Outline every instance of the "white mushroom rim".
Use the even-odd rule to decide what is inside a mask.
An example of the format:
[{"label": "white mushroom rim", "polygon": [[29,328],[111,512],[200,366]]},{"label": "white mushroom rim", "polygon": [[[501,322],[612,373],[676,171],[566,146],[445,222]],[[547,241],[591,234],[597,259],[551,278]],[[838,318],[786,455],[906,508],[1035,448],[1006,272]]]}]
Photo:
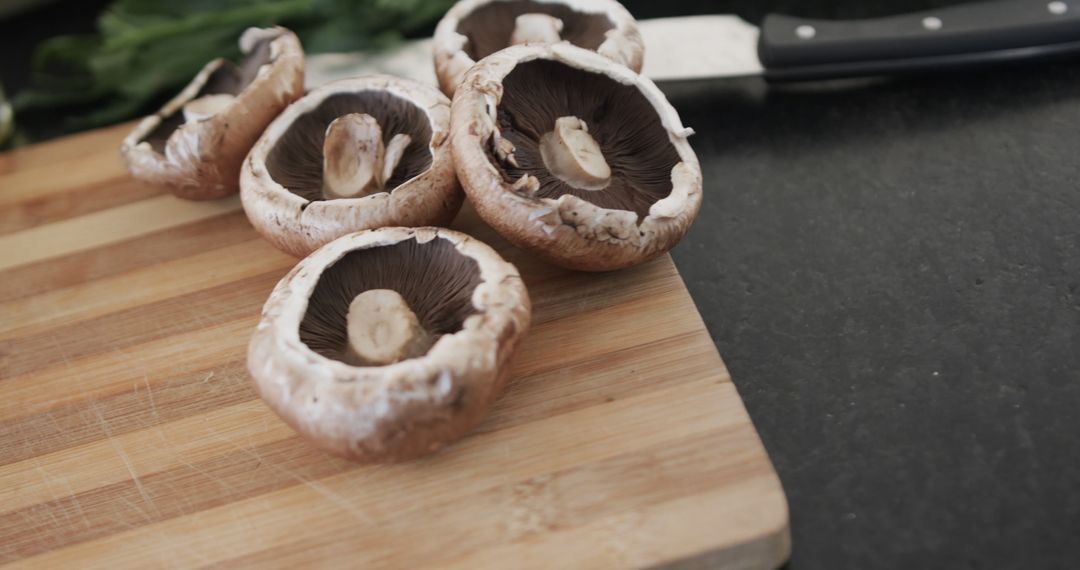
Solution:
[{"label": "white mushroom rim", "polygon": [[[687,139],[694,131],[683,126],[677,113],[653,82],[592,52],[565,44],[512,46],[484,60],[469,73],[458,95],[476,119],[473,128],[475,132],[474,144],[491,145],[490,160],[470,164],[472,168],[488,168],[489,191],[529,212],[529,219],[550,235],[562,226],[570,226],[583,237],[626,245],[641,246],[658,234],[682,233],[700,207],[702,182],[699,163]],[[635,88],[653,109],[677,157],[669,173],[670,189],[665,196],[647,204],[638,204],[637,211],[599,206],[595,203],[605,190],[571,183],[556,172],[551,172],[569,185],[594,192],[565,193],[555,198],[534,195],[541,185],[534,175],[524,174],[520,179],[507,181],[505,177],[507,165],[517,166],[513,145],[502,136],[499,125],[499,109],[504,100],[504,81],[517,67],[537,61],[550,61],[577,70],[605,77],[619,84]],[[620,117],[611,119],[634,121],[634,117]],[[461,121],[462,115],[455,115],[455,121]]]},{"label": "white mushroom rim", "polygon": [[[248,93],[266,88],[276,92],[287,92],[291,86],[284,84],[266,86],[267,73],[279,58],[284,47],[279,40],[289,32],[283,28],[249,28],[240,36],[239,45],[244,58],[239,67],[221,57],[208,62],[184,88],[158,112],[143,119],[121,144],[126,152],[144,157],[131,160],[154,160],[162,156],[171,161],[182,161],[185,157],[172,155],[176,153],[198,153],[200,132],[193,127],[226,113],[241,99],[251,99]],[[169,145],[170,138],[178,142]],[[289,78],[284,76],[276,79],[285,80]]]},{"label": "white mushroom rim", "polygon": [[[249,350],[249,366],[254,374],[259,368],[268,374],[255,374],[259,382],[275,381],[285,404],[300,387],[298,383],[355,383],[354,388],[372,394],[391,386],[408,391],[411,383],[438,377],[448,391],[456,377],[469,370],[496,370],[500,354],[500,344],[508,327],[521,332],[528,328],[528,299],[516,268],[499,257],[489,246],[464,234],[433,228],[386,228],[350,234],[331,242],[300,262],[275,288],[265,306]],[[421,246],[437,239],[444,240],[453,245],[456,252],[476,263],[479,279],[470,296],[473,312],[462,321],[460,330],[440,336],[425,354],[384,366],[357,366],[320,354],[301,339],[301,324],[307,315],[311,298],[325,271],[351,252],[396,245],[412,239]],[[431,388],[426,380],[415,386],[417,397],[428,397]],[[402,398],[400,390],[395,397]]]},{"label": "white mushroom rim", "polygon": [[567,42],[596,52],[635,71],[640,70],[643,62],[644,45],[633,16],[618,2],[613,0],[461,0],[452,7],[438,24],[435,33],[436,65],[444,91],[451,92],[470,67],[481,59],[510,45]]},{"label": "white mushroom rim", "polygon": [[[311,92],[287,108],[267,129],[248,158],[253,174],[262,186],[292,208],[302,210],[315,201],[331,200],[344,206],[385,198],[390,193],[411,183],[431,169],[438,148],[448,135],[449,109],[441,94],[433,89],[418,89],[416,84],[403,79],[387,76],[368,76],[331,82]],[[273,151],[297,121],[317,111],[333,97],[388,95],[418,110],[426,119],[428,135],[426,145],[414,136],[399,137],[380,151],[380,159],[371,167],[380,175],[370,177],[380,179],[377,184],[371,184],[353,196],[329,197],[320,177],[310,176],[314,192],[298,192],[297,188],[286,186],[270,171]],[[400,162],[402,152],[410,145],[414,148],[426,148],[427,163],[424,168],[391,185],[390,175],[401,173],[400,163],[386,164],[386,152],[397,153],[396,158]],[[322,154],[323,146],[319,145],[319,168],[327,168]],[[398,135],[403,133],[393,132],[388,135]]]}]

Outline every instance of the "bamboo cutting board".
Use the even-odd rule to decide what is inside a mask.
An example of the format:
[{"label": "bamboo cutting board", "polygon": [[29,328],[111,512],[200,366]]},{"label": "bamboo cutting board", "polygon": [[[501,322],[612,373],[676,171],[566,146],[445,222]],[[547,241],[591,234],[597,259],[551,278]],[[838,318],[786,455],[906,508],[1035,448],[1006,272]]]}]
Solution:
[{"label": "bamboo cutting board", "polygon": [[751,422],[685,288],[668,256],[630,271],[599,275],[568,272],[540,263],[505,244],[467,210],[455,226],[492,244],[521,270],[534,301],[534,326],[515,362],[512,384],[484,423],[461,442],[427,459],[391,466],[360,466],[325,455],[300,439],[257,398],[245,371],[245,346],[269,291],[295,261],[262,242],[248,224],[235,197],[208,203],[185,202],[139,185],[126,177],[115,151],[127,126],[119,126],[0,156],[0,562],[29,567],[305,567],[609,568],[675,564],[697,567],[767,568],[779,566],[789,553],[787,506],[781,487]]}]

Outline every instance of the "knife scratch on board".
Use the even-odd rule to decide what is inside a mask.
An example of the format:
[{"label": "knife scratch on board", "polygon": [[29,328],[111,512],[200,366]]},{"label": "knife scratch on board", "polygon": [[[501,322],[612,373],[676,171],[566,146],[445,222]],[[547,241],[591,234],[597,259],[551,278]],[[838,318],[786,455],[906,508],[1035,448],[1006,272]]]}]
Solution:
[{"label": "knife scratch on board", "polygon": [[[161,513],[144,487],[140,477],[136,472],[127,453],[113,435],[107,421],[101,412],[99,407],[95,404],[92,409],[98,418],[105,433],[107,440],[125,467],[130,476],[132,481],[143,500],[152,511],[157,521],[163,518]],[[148,523],[155,520],[147,516]]]},{"label": "knife scratch on board", "polygon": [[[143,382],[146,388],[151,412],[154,417],[154,421],[152,425],[156,426],[158,431],[163,435],[164,435],[162,428],[162,422],[154,398],[148,375],[145,371],[143,374]],[[135,391],[137,391],[138,387],[135,387]]]},{"label": "knife scratch on board", "polygon": [[226,441],[240,451],[245,453],[257,460],[260,464],[268,467],[297,481],[313,491],[327,499],[335,506],[350,515],[359,522],[376,525],[376,521],[366,513],[352,505],[348,498],[344,497],[318,481],[306,478],[269,460],[265,461],[252,449],[237,445],[234,441],[222,440]]},{"label": "knife scratch on board", "polygon": [[66,490],[66,494],[60,495],[52,493],[51,501],[56,501],[63,498],[70,497],[81,520],[83,528],[90,529],[92,526],[77,493],[76,493],[71,485],[67,476],[60,477],[50,474],[41,464],[40,457],[34,455],[32,459],[35,469],[51,490],[54,482],[62,484]]}]

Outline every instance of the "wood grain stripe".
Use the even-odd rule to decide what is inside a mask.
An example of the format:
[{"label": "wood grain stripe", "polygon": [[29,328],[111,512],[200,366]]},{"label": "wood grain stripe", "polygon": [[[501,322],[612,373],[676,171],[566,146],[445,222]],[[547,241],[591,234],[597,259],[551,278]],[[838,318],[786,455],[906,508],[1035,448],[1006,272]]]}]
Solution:
[{"label": "wood grain stripe", "polygon": [[0,235],[12,233],[45,224],[52,223],[111,208],[161,195],[162,191],[136,182],[132,180],[120,178],[105,181],[49,195],[28,197],[9,204],[0,204]]},{"label": "wood grain stripe", "polygon": [[244,317],[252,318],[259,314],[263,301],[281,275],[277,270],[230,283],[80,322],[78,326],[53,329],[24,337],[12,338],[0,341],[0,366],[13,376],[26,374],[53,364],[67,362],[110,351],[122,352],[142,343],[215,326]]},{"label": "wood grain stripe", "polygon": [[238,358],[232,361],[151,381],[148,377],[134,378],[120,392],[99,395],[92,400],[75,395],[67,405],[54,404],[53,409],[0,422],[0,431],[4,443],[0,444],[0,467],[69,449],[202,413],[257,399],[257,394],[249,381],[245,362]]},{"label": "wood grain stripe", "polygon": [[[138,269],[122,274],[0,303],[0,339],[39,333],[48,328],[62,326],[136,306],[155,302],[265,272],[279,270],[283,276],[295,262],[294,258],[279,252],[260,239],[255,238],[249,241]],[[545,271],[532,271],[526,281],[553,299],[550,306],[572,311],[589,299],[580,295],[582,288],[597,289],[589,295],[617,295],[622,288],[619,283],[596,274],[554,272],[549,269]],[[630,276],[646,283],[656,283],[656,277],[674,275],[674,269],[670,264],[652,263],[629,271]],[[648,288],[651,293],[661,293],[664,284]],[[560,281],[549,285],[542,282],[557,276]],[[119,290],[125,291],[124,295],[115,294]]]},{"label": "wood grain stripe", "polygon": [[[154,264],[179,259],[243,242],[251,242],[251,255],[280,255],[258,237],[241,212],[234,212],[202,221],[151,233],[110,245],[0,271],[0,303],[46,293],[66,287],[82,287],[97,280],[139,269],[151,269]],[[550,266],[522,253],[503,241],[492,243],[497,251],[515,264],[528,280],[537,282],[556,274]],[[486,236],[490,230],[478,232],[468,225],[476,223],[476,214],[466,207],[453,226],[467,232]],[[215,260],[215,266],[220,264],[220,260]],[[668,273],[674,274],[673,266]]]},{"label": "wood grain stripe", "polygon": [[[531,331],[527,341],[528,350],[524,350],[517,358],[518,366],[524,369],[534,369],[554,360],[563,361],[571,354],[596,354],[609,349],[613,344],[626,343],[620,346],[639,346],[646,339],[653,341],[695,330],[697,325],[674,316],[690,300],[663,296],[642,295],[632,299],[623,298],[609,305],[597,307],[590,311],[576,312],[555,320],[548,320],[540,313],[540,324]],[[651,322],[649,327],[642,327],[634,312],[642,310],[656,311],[657,318]],[[603,313],[604,321],[598,321],[595,317]],[[556,322],[558,327],[550,326]]]},{"label": "wood grain stripe", "polygon": [[142,235],[137,238],[0,271],[0,303],[74,286],[156,264],[250,240],[254,234],[243,213],[235,212]]},{"label": "wood grain stripe", "polygon": [[[787,558],[786,517],[775,513],[786,513],[783,497],[769,473],[747,471],[741,481],[728,481],[718,489],[693,495],[676,497],[649,508],[618,512],[590,520],[585,524],[556,527],[539,537],[492,545],[446,562],[440,561],[440,567],[451,569],[499,568],[510,559],[518,570],[545,570],[550,568],[551,553],[557,552],[560,559],[573,561],[577,568],[644,568],[683,558],[693,558],[717,549],[734,549],[744,556],[707,558],[701,563],[689,562],[679,568],[779,568]],[[748,556],[742,546],[761,535],[752,529],[770,528],[769,540],[754,544],[754,556]],[[734,532],[724,534],[724,541],[718,544],[716,525],[709,523],[718,519],[729,520]],[[298,555],[279,564],[270,561],[264,568],[283,568]],[[746,558],[761,563],[748,566],[743,563]],[[347,555],[337,560],[350,560]]]},{"label": "wood grain stripe", "polygon": [[[64,378],[76,373],[81,376],[80,391],[98,396],[113,392],[117,386],[130,386],[144,375],[152,379],[167,376],[177,362],[201,356],[204,360],[220,353],[222,342],[232,347],[236,354],[241,354],[257,318],[262,301],[285,269],[280,274],[272,272],[76,323],[66,328],[45,330],[29,336],[0,340],[0,359],[11,378],[2,381],[5,389],[22,397],[18,406],[0,400],[0,421],[11,418],[11,413],[41,413],[49,398],[55,401],[59,394],[42,387],[62,384]],[[529,285],[533,295],[550,296],[551,301],[535,306],[533,322],[540,324],[580,312],[583,302],[600,312],[618,304],[648,297],[660,297],[653,287],[621,288],[611,285],[612,275],[561,273],[558,277]],[[136,346],[143,358],[135,378],[111,355],[124,356]],[[644,276],[673,272],[670,260],[662,259],[635,270]],[[669,311],[693,305],[685,296],[681,302],[663,301]],[[635,323],[619,320],[620,334],[634,329]],[[559,338],[559,349],[575,344],[575,339]],[[203,353],[178,352],[177,347],[198,347]],[[170,335],[178,335],[175,342],[160,342]],[[198,327],[206,329],[207,337],[199,337]],[[221,330],[226,320],[234,325]],[[570,325],[579,326],[580,317]],[[91,359],[84,365],[80,360]]]},{"label": "wood grain stripe", "polygon": [[0,206],[7,207],[17,203],[35,199],[48,198],[87,186],[103,184],[116,184],[130,179],[116,154],[106,156],[96,153],[86,155],[69,159],[61,165],[47,165],[30,169],[20,169],[7,174],[0,174],[0,188],[5,189],[0,195]]},{"label": "wood grain stripe", "polygon": [[[703,347],[701,336],[695,332],[684,332],[660,341],[643,340],[640,344],[600,355],[591,355],[579,361],[553,361],[533,373],[524,363],[516,363],[511,385],[505,396],[494,405],[489,420],[478,426],[477,432],[493,429],[509,421],[524,422],[549,416],[553,413],[571,411],[634,396],[679,382],[684,378],[694,378],[712,375],[720,382],[729,382],[730,378],[718,363],[706,363],[688,357]],[[628,365],[629,369],[620,369],[619,365]]]},{"label": "wood grain stripe", "polygon": [[37,295],[0,303],[0,339],[37,334],[47,329],[71,325],[81,321],[227,284],[234,281],[272,272],[283,276],[295,263],[295,259],[275,250],[263,241],[256,239],[139,269],[76,286],[50,291]]},{"label": "wood grain stripe", "polygon": [[33,145],[11,151],[0,153],[0,174],[7,174],[17,171],[26,171],[41,168],[43,173],[49,173],[56,170],[70,167],[69,161],[91,155],[98,156],[103,161],[109,158],[118,161],[120,140],[136,126],[135,121],[86,132],[51,141],[46,144]]},{"label": "wood grain stripe", "polygon": [[[139,477],[167,470],[186,463],[196,463],[234,451],[239,439],[252,447],[297,436],[258,400],[250,401],[187,417],[173,422],[153,424],[139,431],[113,436],[61,452],[36,456],[30,460],[0,467],[0,504],[6,512],[50,501],[58,488],[75,498],[89,490],[125,481],[140,485]],[[87,411],[93,417],[97,412],[92,408]]]},{"label": "wood grain stripe", "polygon": [[[699,405],[695,412],[684,413],[687,403],[701,396],[698,382],[678,387],[500,430],[466,439],[455,447],[455,452],[397,466],[357,467],[340,474],[245,499],[231,500],[227,507],[206,508],[184,516],[160,522],[145,522],[135,529],[47,553],[32,562],[53,567],[92,557],[105,564],[129,565],[144,556],[152,555],[155,537],[166,533],[179,549],[174,551],[174,557],[190,550],[195,559],[175,561],[184,565],[199,565],[247,555],[272,545],[310,538],[314,532],[327,537],[392,523],[390,516],[409,507],[401,502],[398,488],[407,474],[412,483],[411,493],[423,494],[445,485],[457,489],[461,503],[480,500],[476,494],[502,481],[514,482],[574,467],[581,459],[592,462],[733,426],[724,420],[722,406],[705,413]],[[522,429],[534,429],[534,424],[546,424],[555,438],[540,445],[509,449],[507,443],[520,440],[515,434]],[[644,423],[653,427],[639,439],[618,438],[603,427],[607,425],[633,425]],[[639,399],[654,398],[656,393],[664,391],[668,404],[642,415]],[[234,524],[239,518],[249,524],[242,532],[258,532],[262,540],[246,542],[229,540],[229,536],[241,530]],[[443,470],[433,464],[467,461],[471,469]],[[268,510],[269,505],[308,505],[300,510]],[[432,523],[459,524],[449,520],[432,518]],[[663,420],[682,413],[679,422]],[[440,471],[450,479],[429,476]],[[10,548],[21,548],[5,539],[0,544],[11,544]],[[575,430],[563,429],[572,424]]]},{"label": "wood grain stripe", "polygon": [[[114,437],[123,432],[111,422],[115,417],[131,413],[125,406],[130,404],[148,406],[151,414],[156,415],[155,391],[180,389],[186,395],[188,385],[197,384],[196,389],[216,389],[223,384],[238,382],[247,375],[242,365],[247,336],[235,335],[240,341],[229,341],[232,354],[222,354],[230,364],[211,371],[219,376],[210,385],[208,376],[200,376],[201,370],[170,378],[167,383],[151,380],[145,371],[129,374],[127,379],[116,381],[110,376],[103,376],[104,381],[122,390],[146,391],[138,397],[127,398],[117,394],[107,398],[99,392],[90,410],[77,399],[70,407],[35,413],[33,418],[19,417],[0,423],[0,427],[11,433],[3,440],[11,443],[1,446],[0,461],[10,463],[41,455],[64,445],[75,445],[81,438],[71,436],[64,427],[68,423],[86,422],[86,413],[101,418],[99,424],[107,425],[109,430],[91,428],[83,438],[98,436]],[[562,342],[559,333],[573,324],[564,321],[583,318],[580,314],[562,319],[539,324],[527,341],[520,356],[515,363],[513,378],[527,385],[535,381],[531,376],[554,370],[573,370],[577,364],[589,362],[609,352],[603,340],[582,342],[571,351],[559,351],[557,357],[540,358],[535,354],[549,354],[551,344]],[[666,338],[694,332],[676,324],[667,328],[632,329],[634,336],[627,346],[641,349],[641,355],[650,354],[647,347]],[[609,338],[627,330],[627,318],[613,318],[611,327],[598,330],[598,339]],[[628,351],[617,356],[628,361],[637,361],[642,371],[649,370],[648,363],[640,360],[640,355]],[[186,409],[190,414],[210,409],[203,404]],[[159,405],[176,405],[173,394]],[[148,421],[160,419],[145,413],[136,416]],[[135,428],[138,423],[129,421],[120,424]],[[27,392],[41,386],[34,383],[27,386]],[[93,377],[83,380],[94,388]],[[167,366],[171,359],[158,359]],[[640,302],[657,302],[650,297]],[[121,407],[104,407],[111,403]],[[539,413],[543,408],[529,413]],[[607,360],[608,365],[617,361]]]},{"label": "wood grain stripe", "polygon": [[[52,480],[61,498],[0,515],[0,523],[8,532],[0,531],[0,539],[9,544],[0,548],[0,558],[22,558],[122,532],[145,524],[163,521],[227,504],[234,500],[279,490],[306,481],[340,473],[356,466],[343,460],[327,456],[298,438],[294,437],[246,449],[242,453],[230,448],[229,453],[200,460],[190,460],[168,471],[140,476],[137,484],[131,479],[77,493]],[[63,534],[49,533],[57,518],[74,530]],[[177,494],[183,494],[185,500],[175,500]],[[120,509],[109,508],[115,504],[123,505]]]},{"label": "wood grain stripe", "polygon": [[[719,430],[611,456],[605,459],[497,485],[467,497],[460,497],[425,508],[422,513],[405,505],[368,524],[359,524],[347,531],[344,527],[271,545],[252,555],[226,560],[220,566],[298,568],[349,561],[363,567],[398,565],[413,568],[432,567],[479,550],[523,542],[544,541],[550,533],[572,529],[594,520],[622,514],[634,521],[641,516],[625,512],[625,505],[632,501],[640,508],[705,492],[731,478],[759,475],[760,467],[737,455],[725,461],[717,455],[692,453],[696,447],[713,444],[730,449],[728,434]],[[451,539],[438,531],[446,525],[462,525],[481,520],[478,514],[491,510],[505,514],[501,520],[489,520],[473,527],[473,531]],[[403,554],[394,545],[372,541],[373,536],[364,536],[378,524],[412,546]],[[624,532],[615,535],[628,541],[642,539],[651,542],[647,536],[638,536],[632,524],[623,524]],[[471,568],[516,566],[513,556],[502,559],[502,565],[475,566]],[[600,549],[621,547],[601,540],[594,544]],[[566,489],[583,489],[581,496],[567,497]],[[610,567],[636,567],[619,564]],[[626,473],[639,474],[627,478]]]},{"label": "wood grain stripe", "polygon": [[[135,431],[159,424],[255,399],[256,395],[249,382],[241,347],[236,347],[234,359],[212,368],[189,371],[153,381],[146,376],[129,378],[120,392],[95,396],[91,405],[78,397],[66,405],[0,422],[0,465],[7,465]],[[704,365],[692,359],[673,368],[665,358],[688,357],[708,346],[689,332],[659,341],[642,337],[639,344],[616,352],[573,354],[578,359],[566,358],[540,362],[537,368],[525,368],[519,360],[515,365],[508,394],[495,405],[491,416],[511,415],[519,420],[545,415],[552,409],[569,410],[632,395],[677,379],[679,375],[714,373],[726,381],[728,377],[714,365]],[[629,374],[617,370],[616,364],[635,363]],[[590,382],[603,382],[604,389],[587,388]],[[478,429],[483,429],[496,423],[487,422]],[[529,404],[537,401],[544,402],[540,406]],[[87,422],[89,416],[100,421]]]},{"label": "wood grain stripe", "polygon": [[[118,449],[123,450],[125,464],[140,475],[143,488],[148,476],[179,470],[184,474],[191,463],[200,463],[200,449],[185,447],[181,457],[163,457],[162,450],[171,446],[161,444],[160,439],[172,433],[188,433],[188,427],[194,420],[204,433],[227,434],[233,440],[237,434],[226,427],[234,424],[236,414],[228,410],[242,409],[247,414],[251,401],[220,410],[173,422],[157,414],[158,407],[168,408],[171,402],[146,392],[140,395],[144,408],[151,410],[138,432],[120,433],[113,430],[113,421],[95,408],[86,413],[97,414],[104,432],[102,440],[62,453],[48,453],[40,449],[31,460],[0,468],[0,512],[16,511],[35,512],[47,506],[47,511],[73,511],[75,504],[84,503],[84,495],[96,493],[95,489],[109,488],[109,494],[116,494],[118,484],[139,487],[140,483],[128,478],[128,471],[107,468],[112,461],[115,469]],[[613,378],[610,387],[603,393],[596,393],[583,381],[567,387],[566,396],[558,399],[551,405],[527,414],[494,413],[475,434],[497,430],[639,395],[669,387],[670,383],[640,376]],[[532,387],[556,381],[559,371],[549,371],[519,379],[503,400],[513,409],[513,402],[533,397]],[[668,369],[678,376],[703,377],[712,371],[701,369],[700,364],[689,362]],[[92,478],[79,477],[73,464],[103,466],[95,469]],[[286,434],[297,443],[307,446],[291,432],[274,429],[270,441],[282,440]],[[51,498],[52,488],[58,486],[71,496],[62,504]],[[647,367],[649,352],[642,350],[634,357],[624,353],[621,358],[635,358],[638,363]],[[255,437],[261,438],[267,434],[240,433],[254,447],[262,447],[264,442],[255,443]],[[195,397],[184,403],[193,412],[203,408]],[[45,484],[33,487],[37,492],[19,491],[38,478]],[[265,425],[267,421],[278,423],[276,419],[253,417],[252,422]],[[610,361],[585,363],[590,367],[610,366]],[[230,484],[229,491],[234,499],[239,498],[237,489]],[[244,390],[249,400],[257,403],[253,391]],[[151,448],[138,448],[139,442],[151,441]],[[99,527],[104,523],[96,522],[90,526]]]},{"label": "wood grain stripe", "polygon": [[239,198],[235,197],[209,202],[195,202],[179,199],[169,194],[63,221],[37,227],[17,233],[0,236],[0,250],[6,253],[0,260],[0,270],[53,257],[86,250],[235,211],[240,208]]},{"label": "wood grain stripe", "polygon": [[76,361],[60,361],[28,374],[0,381],[5,397],[0,400],[0,421],[17,423],[19,418],[52,412],[66,406],[87,404],[128,391],[135,390],[149,382],[153,386],[181,375],[192,374],[210,368],[212,372],[235,361],[242,361],[245,347],[256,322],[256,316],[252,315],[222,324],[143,343],[136,347],[142,357],[132,360],[130,350],[115,349]]}]

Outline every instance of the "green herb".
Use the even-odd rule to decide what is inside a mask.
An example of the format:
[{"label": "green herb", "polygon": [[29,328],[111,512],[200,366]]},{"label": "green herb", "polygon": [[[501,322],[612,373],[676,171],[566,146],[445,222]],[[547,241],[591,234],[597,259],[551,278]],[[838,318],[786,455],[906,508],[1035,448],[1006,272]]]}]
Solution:
[{"label": "green herb", "polygon": [[32,62],[35,72],[31,86],[12,99],[22,121],[23,113],[47,119],[48,128],[40,131],[45,134],[88,128],[131,118],[145,112],[183,87],[205,63],[216,57],[239,58],[237,38],[249,26],[285,25],[298,33],[307,53],[354,50],[386,47],[431,24],[447,10],[454,0],[186,0],[115,0],[99,18],[97,36],[64,36],[51,39],[39,46]]}]

